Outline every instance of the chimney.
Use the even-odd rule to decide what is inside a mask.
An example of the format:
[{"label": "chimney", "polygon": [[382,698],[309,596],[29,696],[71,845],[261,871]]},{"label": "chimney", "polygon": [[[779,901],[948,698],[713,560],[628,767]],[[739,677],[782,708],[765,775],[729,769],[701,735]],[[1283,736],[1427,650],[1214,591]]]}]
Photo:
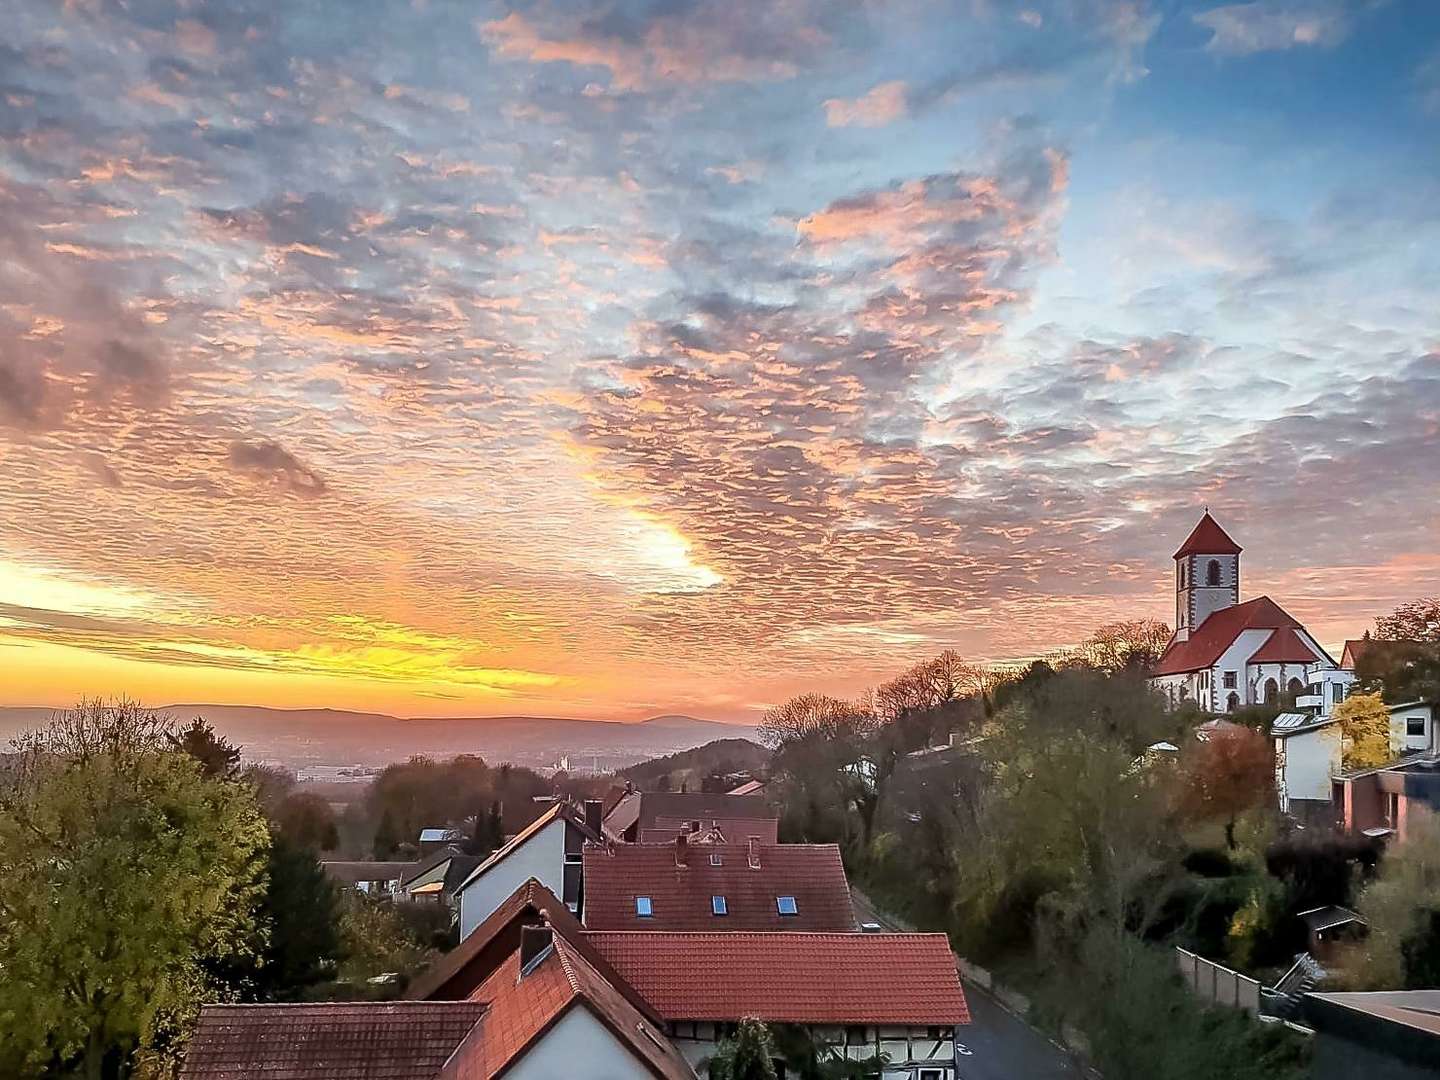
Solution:
[{"label": "chimney", "polygon": [[528,970],[553,944],[553,929],[547,924],[521,926],[520,970],[522,978]]},{"label": "chimney", "polygon": [[603,802],[599,800],[586,800],[584,804],[584,819],[587,826],[598,836],[602,836],[603,816]]},{"label": "chimney", "polygon": [[760,838],[757,836],[749,836],[747,846],[748,849],[747,854],[749,869],[757,870],[761,868],[759,848]]},{"label": "chimney", "polygon": [[688,865],[688,855],[689,839],[686,831],[682,831],[677,834],[676,841],[675,856],[677,867],[684,867]]}]

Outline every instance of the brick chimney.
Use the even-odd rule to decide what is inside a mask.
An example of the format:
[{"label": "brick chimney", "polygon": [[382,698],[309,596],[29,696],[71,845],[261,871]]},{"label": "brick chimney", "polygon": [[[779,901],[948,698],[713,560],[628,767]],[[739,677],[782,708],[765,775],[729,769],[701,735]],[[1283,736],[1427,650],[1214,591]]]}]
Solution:
[{"label": "brick chimney", "polygon": [[760,855],[759,849],[760,839],[758,836],[749,836],[747,844],[747,856],[748,864],[750,869],[757,870],[761,868]]},{"label": "brick chimney", "polygon": [[684,867],[688,865],[689,847],[689,841],[688,834],[682,830],[676,836],[675,855],[676,865],[679,867]]},{"label": "brick chimney", "polygon": [[527,969],[553,944],[553,929],[547,924],[523,926],[521,932],[520,959],[521,975],[527,974]]},{"label": "brick chimney", "polygon": [[599,800],[586,800],[584,804],[584,819],[587,826],[598,836],[602,836],[603,816],[603,802]]}]

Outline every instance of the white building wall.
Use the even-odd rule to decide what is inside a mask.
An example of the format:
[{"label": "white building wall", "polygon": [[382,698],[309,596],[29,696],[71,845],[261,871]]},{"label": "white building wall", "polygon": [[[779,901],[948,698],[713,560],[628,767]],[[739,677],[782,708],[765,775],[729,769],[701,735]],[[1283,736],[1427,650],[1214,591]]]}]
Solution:
[{"label": "white building wall", "polygon": [[[1417,703],[1392,709],[1390,713],[1390,745],[1392,753],[1401,754],[1437,748],[1437,736],[1433,706],[1428,703]],[[1412,719],[1422,720],[1424,725],[1423,733],[1418,735],[1407,735],[1408,723]]]},{"label": "white building wall", "polygon": [[468,885],[459,893],[461,939],[467,937],[530,877],[536,878],[557,896],[563,896],[565,820],[557,818]]},{"label": "white building wall", "polygon": [[1237,685],[1234,691],[1239,694],[1241,708],[1263,699],[1263,695],[1257,698],[1247,667],[1249,659],[1268,639],[1273,631],[1264,629],[1246,629],[1240,633],[1211,669],[1218,699],[1217,709],[1223,711],[1225,702],[1231,690],[1223,686],[1223,672],[1235,671]]},{"label": "white building wall", "polygon": [[626,1046],[584,1005],[580,1004],[571,1008],[505,1075],[516,1080],[633,1080],[651,1076],[648,1066]]},{"label": "white building wall", "polygon": [[1292,799],[1317,800],[1327,801],[1331,799],[1331,778],[1341,765],[1342,731],[1338,722],[1308,732],[1276,739],[1280,811],[1287,812]]}]

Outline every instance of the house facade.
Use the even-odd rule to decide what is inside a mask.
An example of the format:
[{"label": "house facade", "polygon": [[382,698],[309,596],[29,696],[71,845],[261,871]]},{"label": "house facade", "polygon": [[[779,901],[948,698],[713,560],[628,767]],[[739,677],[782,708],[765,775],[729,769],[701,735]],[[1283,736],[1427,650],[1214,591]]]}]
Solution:
[{"label": "house facade", "polygon": [[1152,683],[1174,705],[1192,702],[1205,711],[1229,713],[1251,705],[1279,704],[1284,697],[1293,701],[1295,708],[1314,716],[1328,716],[1354,683],[1354,673],[1341,668],[1302,624],[1267,596],[1240,601],[1240,548],[1207,511],[1175,554],[1175,629],[1167,648],[1151,673]]},{"label": "house facade", "polygon": [[586,803],[584,815],[567,803],[557,803],[476,867],[457,889],[461,939],[467,937],[529,879],[536,879],[562,899],[572,912],[579,910],[582,894],[582,852],[585,842],[601,840],[601,803]]},{"label": "house facade", "polygon": [[1440,813],[1440,755],[1419,752],[1380,767],[1356,770],[1337,776],[1332,783],[1336,818],[1345,830],[1375,836],[1393,836],[1402,841],[1407,838],[1410,823],[1418,810]]}]

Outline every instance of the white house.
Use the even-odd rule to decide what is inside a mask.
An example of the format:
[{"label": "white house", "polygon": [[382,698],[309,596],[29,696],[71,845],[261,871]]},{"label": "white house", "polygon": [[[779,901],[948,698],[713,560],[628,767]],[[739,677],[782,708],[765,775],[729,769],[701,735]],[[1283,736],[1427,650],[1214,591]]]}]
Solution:
[{"label": "white house", "polygon": [[1354,681],[1354,673],[1342,669],[1301,623],[1266,596],[1240,602],[1240,548],[1207,511],[1175,555],[1175,632],[1152,673],[1152,683],[1176,705],[1190,700],[1209,712],[1232,712],[1249,705],[1280,702],[1282,695],[1292,695],[1296,709],[1313,716],[1328,716]]},{"label": "white house", "polygon": [[1416,701],[1389,706],[1390,722],[1390,744],[1392,753],[1398,756],[1420,751],[1440,752],[1440,733],[1437,729],[1436,718],[1436,702]]},{"label": "white house", "polygon": [[1333,778],[1341,768],[1343,744],[1341,725],[1334,716],[1317,716],[1292,712],[1281,714],[1273,721],[1270,732],[1274,745],[1275,781],[1280,810],[1308,824],[1321,825],[1333,823],[1332,788]]},{"label": "white house", "polygon": [[459,902],[461,939],[467,937],[497,908],[532,877],[562,899],[572,912],[579,910],[581,900],[582,852],[586,841],[601,842],[600,802],[586,802],[584,817],[568,803],[558,802],[479,865],[455,891]]}]

